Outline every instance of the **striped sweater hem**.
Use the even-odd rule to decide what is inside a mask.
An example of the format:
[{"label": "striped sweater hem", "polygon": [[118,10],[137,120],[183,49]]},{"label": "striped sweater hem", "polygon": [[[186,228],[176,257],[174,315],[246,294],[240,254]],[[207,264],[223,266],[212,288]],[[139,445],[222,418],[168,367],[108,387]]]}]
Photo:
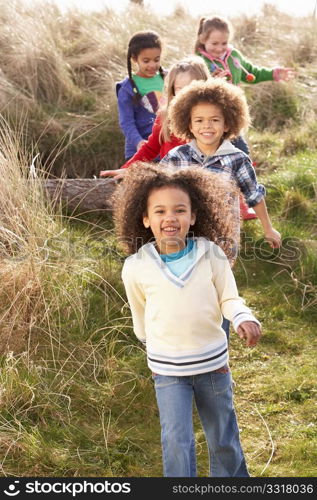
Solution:
[{"label": "striped sweater hem", "polygon": [[204,352],[199,353],[173,356],[169,356],[149,351],[147,353],[148,366],[152,372],[163,375],[183,376],[190,375],[194,375],[215,370],[220,368],[228,362],[228,354],[227,343],[223,342],[219,347],[215,348],[204,349]]}]

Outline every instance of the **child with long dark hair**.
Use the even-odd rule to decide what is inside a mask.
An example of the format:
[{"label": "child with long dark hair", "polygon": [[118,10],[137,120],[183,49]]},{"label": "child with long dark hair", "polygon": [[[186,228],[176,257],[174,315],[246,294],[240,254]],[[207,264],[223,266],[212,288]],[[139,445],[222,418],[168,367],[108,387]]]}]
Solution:
[{"label": "child with long dark hair", "polygon": [[[153,31],[142,31],[134,34],[129,41],[127,56],[127,63],[128,75],[123,81],[116,83],[116,90],[118,102],[119,118],[120,126],[125,136],[125,158],[128,159],[132,157],[151,133],[153,125],[160,102],[161,95],[163,87],[165,73],[160,63],[162,48],[162,43],[158,34]],[[132,70],[132,63],[134,63],[137,69],[134,74]]]},{"label": "child with long dark hair", "polygon": [[146,344],[148,366],[152,372],[160,417],[164,476],[176,477],[196,477],[196,461],[192,414],[193,399],[196,404],[208,445],[210,460],[210,475],[220,477],[249,477],[239,437],[239,431],[233,403],[231,374],[228,365],[227,337],[221,326],[223,314],[232,321],[235,329],[241,339],[246,339],[246,346],[255,346],[261,335],[260,325],[239,295],[228,259],[234,259],[233,243],[237,241],[235,208],[239,192],[228,176],[211,173],[199,167],[178,168],[148,164],[134,165],[129,168],[113,197],[114,218],[117,234],[130,256],[125,260],[122,276],[132,315],[134,331],[139,340]]}]

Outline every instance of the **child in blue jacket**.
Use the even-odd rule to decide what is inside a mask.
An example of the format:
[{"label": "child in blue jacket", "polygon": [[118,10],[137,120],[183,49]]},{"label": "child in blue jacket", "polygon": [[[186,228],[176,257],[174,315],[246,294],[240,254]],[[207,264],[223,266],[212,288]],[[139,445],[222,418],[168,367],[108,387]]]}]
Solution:
[{"label": "child in blue jacket", "polygon": [[[159,35],[152,31],[136,32],[129,41],[127,57],[127,61],[128,77],[116,84],[116,92],[118,101],[119,121],[120,126],[125,136],[125,156],[126,160],[132,157],[150,135],[159,105],[163,88],[164,72],[160,64],[162,45]],[[137,72],[132,74],[132,65],[131,60],[137,67]]]}]

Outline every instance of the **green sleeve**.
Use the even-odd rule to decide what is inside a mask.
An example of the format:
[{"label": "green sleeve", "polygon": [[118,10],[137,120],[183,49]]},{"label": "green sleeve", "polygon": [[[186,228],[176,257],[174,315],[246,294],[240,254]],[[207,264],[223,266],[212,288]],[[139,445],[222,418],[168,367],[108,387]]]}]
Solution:
[{"label": "green sleeve", "polygon": [[247,75],[242,69],[241,79],[244,83],[255,84],[266,81],[274,81],[273,74],[273,68],[259,67],[252,64],[251,62],[244,58],[242,54],[236,50],[232,50],[232,56],[240,61],[241,64],[247,71],[255,76],[255,81],[251,82],[246,79]]}]

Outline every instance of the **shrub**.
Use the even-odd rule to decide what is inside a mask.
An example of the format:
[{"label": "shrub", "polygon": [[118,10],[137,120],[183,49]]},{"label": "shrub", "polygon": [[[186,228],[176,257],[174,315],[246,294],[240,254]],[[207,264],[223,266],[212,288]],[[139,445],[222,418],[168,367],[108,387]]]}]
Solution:
[{"label": "shrub", "polygon": [[282,211],[282,216],[288,219],[305,218],[310,214],[311,208],[311,203],[300,191],[296,190],[287,191],[284,195],[284,205]]},{"label": "shrub", "polygon": [[300,114],[300,102],[295,87],[291,84],[272,82],[263,82],[254,88],[246,90],[251,111],[251,115],[254,127],[262,131],[266,129],[275,132],[279,131],[284,127],[289,126],[291,122],[298,121]]}]

